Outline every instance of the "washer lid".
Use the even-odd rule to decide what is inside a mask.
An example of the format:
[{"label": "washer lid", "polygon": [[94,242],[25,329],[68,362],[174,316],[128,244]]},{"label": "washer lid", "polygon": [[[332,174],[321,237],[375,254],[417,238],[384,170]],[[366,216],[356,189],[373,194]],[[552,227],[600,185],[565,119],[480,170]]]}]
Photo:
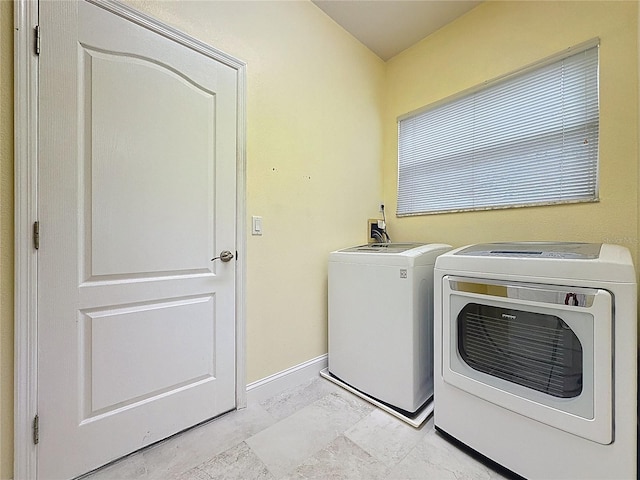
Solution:
[{"label": "washer lid", "polygon": [[353,252],[366,253],[388,253],[390,254],[401,253],[423,245],[425,245],[420,243],[372,243],[348,248],[340,251],[349,253]]},{"label": "washer lid", "polygon": [[595,259],[599,258],[602,244],[590,243],[554,242],[514,242],[510,243],[495,243],[479,244],[473,245],[458,251],[455,255],[502,257],[531,258],[585,259]]}]

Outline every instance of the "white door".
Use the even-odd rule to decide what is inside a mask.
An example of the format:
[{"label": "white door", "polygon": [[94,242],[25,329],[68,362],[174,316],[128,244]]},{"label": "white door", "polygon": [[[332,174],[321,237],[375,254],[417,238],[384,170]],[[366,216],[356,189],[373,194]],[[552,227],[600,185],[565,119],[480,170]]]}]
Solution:
[{"label": "white door", "polygon": [[39,416],[38,475],[41,479],[71,478],[205,420],[236,408],[235,337],[235,261],[211,260],[224,249],[235,253],[237,105],[237,71],[195,50],[87,2],[40,2],[40,29],[42,33],[39,97],[39,198],[40,246],[38,254],[38,412]]}]

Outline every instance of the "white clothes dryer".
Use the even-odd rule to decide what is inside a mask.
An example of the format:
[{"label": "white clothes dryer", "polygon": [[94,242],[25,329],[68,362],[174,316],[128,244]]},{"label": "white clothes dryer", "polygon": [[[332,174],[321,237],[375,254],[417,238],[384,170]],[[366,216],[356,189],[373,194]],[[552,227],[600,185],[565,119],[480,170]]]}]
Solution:
[{"label": "white clothes dryer", "polygon": [[637,440],[636,423],[637,336],[636,277],[629,250],[617,245],[576,243],[502,243],[473,245],[450,251],[437,259],[434,272],[435,332],[434,424],[436,429],[521,476],[534,479],[636,479]]}]

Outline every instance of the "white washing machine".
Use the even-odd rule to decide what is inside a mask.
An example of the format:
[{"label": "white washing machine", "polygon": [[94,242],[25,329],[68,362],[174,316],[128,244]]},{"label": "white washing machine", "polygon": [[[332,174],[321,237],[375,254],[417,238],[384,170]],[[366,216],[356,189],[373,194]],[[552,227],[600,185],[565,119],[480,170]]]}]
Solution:
[{"label": "white washing machine", "polygon": [[434,273],[435,317],[435,428],[517,474],[530,479],[636,479],[637,444],[636,419],[637,346],[636,277],[629,251],[621,246],[601,244],[553,243],[505,243],[475,245],[450,251],[437,259]]},{"label": "white washing machine", "polygon": [[411,414],[419,409],[433,396],[433,270],[436,257],[452,247],[441,244],[390,243],[365,245],[339,250],[330,254],[328,268],[328,315],[329,323],[328,368],[330,374],[357,390],[381,402]]}]

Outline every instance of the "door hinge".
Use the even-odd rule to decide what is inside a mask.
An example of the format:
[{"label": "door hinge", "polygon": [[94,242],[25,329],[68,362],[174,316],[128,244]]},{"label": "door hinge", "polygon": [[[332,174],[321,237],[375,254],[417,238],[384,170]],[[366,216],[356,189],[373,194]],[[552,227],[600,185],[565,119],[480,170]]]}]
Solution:
[{"label": "door hinge", "polygon": [[39,249],[40,241],[40,236],[39,221],[35,221],[33,225],[33,239],[34,247],[37,251]]},{"label": "door hinge", "polygon": [[41,40],[40,33],[40,28],[37,24],[34,28],[34,50],[36,55],[40,55],[40,44]]},{"label": "door hinge", "polygon": [[39,442],[39,417],[37,414],[34,418],[33,423],[33,441],[36,446]]}]

